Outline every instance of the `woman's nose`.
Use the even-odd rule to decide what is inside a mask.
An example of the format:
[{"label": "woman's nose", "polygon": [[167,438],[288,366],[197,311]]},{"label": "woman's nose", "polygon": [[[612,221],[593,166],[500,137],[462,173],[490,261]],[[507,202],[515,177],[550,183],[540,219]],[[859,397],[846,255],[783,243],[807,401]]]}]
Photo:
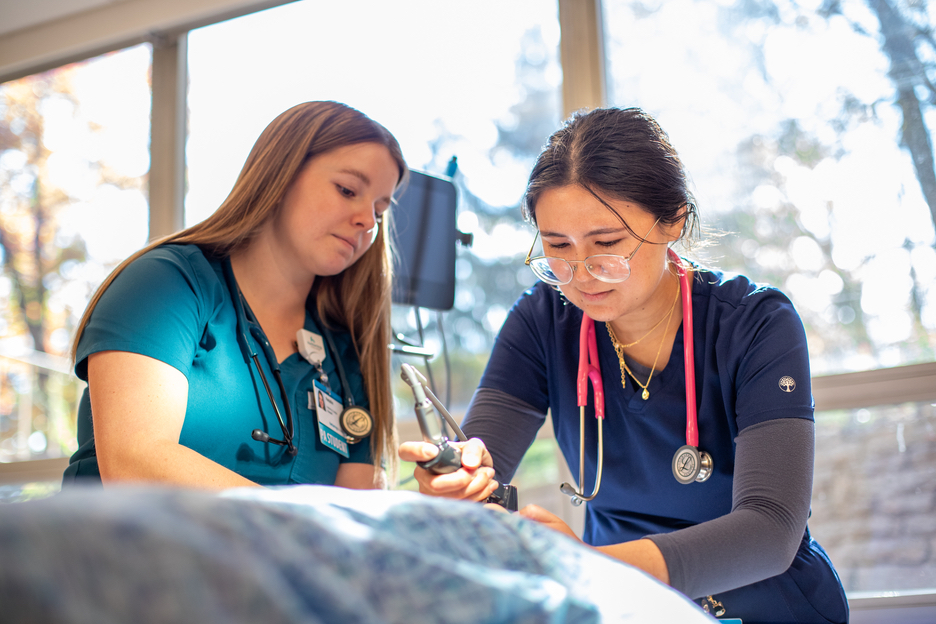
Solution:
[{"label": "woman's nose", "polygon": [[586,282],[595,279],[586,268],[585,261],[570,261],[569,264],[572,270],[573,277],[573,281],[582,282]]},{"label": "woman's nose", "polygon": [[379,221],[375,207],[371,204],[364,204],[355,212],[354,216],[355,224],[361,226],[366,231],[376,230]]}]

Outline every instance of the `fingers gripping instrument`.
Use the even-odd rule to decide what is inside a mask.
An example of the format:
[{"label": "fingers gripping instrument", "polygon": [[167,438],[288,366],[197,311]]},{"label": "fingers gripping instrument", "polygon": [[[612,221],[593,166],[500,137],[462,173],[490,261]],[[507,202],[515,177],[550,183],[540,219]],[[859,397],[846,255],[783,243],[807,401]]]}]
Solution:
[{"label": "fingers gripping instrument", "polygon": [[[450,444],[441,429],[440,422],[434,413],[433,408],[439,412],[455,433],[458,441],[467,441],[467,437],[453,418],[427,385],[426,379],[411,365],[401,364],[401,377],[411,388],[414,395],[416,416],[424,441],[437,447],[439,452],[436,457],[416,464],[434,474],[447,474],[456,471],[462,467],[460,450]],[[515,486],[500,483],[498,487],[485,502],[498,504],[511,511],[516,511],[518,507],[518,499]]]},{"label": "fingers gripping instrument", "polygon": [[[458,470],[461,466],[461,453],[459,449],[448,444],[448,439],[443,435],[439,421],[433,410],[433,403],[427,396],[427,392],[432,393],[424,385],[420,374],[411,366],[407,364],[402,364],[402,377],[412,389],[414,395],[416,416],[424,441],[437,447],[439,452],[434,458],[421,462],[417,462],[419,466],[435,474],[447,474]],[[456,425],[455,431],[460,432]]]}]

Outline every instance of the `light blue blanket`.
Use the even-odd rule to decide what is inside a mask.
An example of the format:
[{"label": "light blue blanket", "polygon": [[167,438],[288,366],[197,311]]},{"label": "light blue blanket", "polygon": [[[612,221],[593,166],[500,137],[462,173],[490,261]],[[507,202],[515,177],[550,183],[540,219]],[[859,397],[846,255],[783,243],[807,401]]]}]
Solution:
[{"label": "light blue blanket", "polygon": [[0,505],[0,621],[11,623],[28,622],[165,624],[174,622],[223,623],[438,623],[649,622],[712,623],[711,619],[686,598],[640,572],[521,517],[494,512],[475,504],[434,499],[410,492],[352,491],[319,485],[265,489],[237,489],[218,495],[190,491],[138,488],[68,491],[44,500]]}]

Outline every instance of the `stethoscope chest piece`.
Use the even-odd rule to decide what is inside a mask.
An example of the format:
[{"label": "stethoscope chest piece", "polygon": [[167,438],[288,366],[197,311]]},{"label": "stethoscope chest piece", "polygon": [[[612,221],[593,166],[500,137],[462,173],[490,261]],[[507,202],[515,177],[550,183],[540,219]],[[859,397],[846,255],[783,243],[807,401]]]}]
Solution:
[{"label": "stethoscope chest piece", "polygon": [[696,447],[686,444],[677,450],[672,461],[672,472],[677,481],[682,484],[689,484],[693,482],[704,482],[711,476],[713,468],[713,462],[711,457],[708,453],[699,451]]},{"label": "stethoscope chest piece", "polygon": [[369,411],[360,406],[353,405],[344,409],[341,413],[339,417],[340,424],[345,433],[349,443],[355,443],[370,435],[373,429],[373,419]]}]

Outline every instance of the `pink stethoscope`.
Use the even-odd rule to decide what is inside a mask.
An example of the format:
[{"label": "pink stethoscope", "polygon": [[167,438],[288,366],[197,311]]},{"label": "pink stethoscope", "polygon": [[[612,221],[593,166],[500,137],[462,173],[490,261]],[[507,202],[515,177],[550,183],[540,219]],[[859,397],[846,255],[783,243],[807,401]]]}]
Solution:
[{"label": "pink stethoscope", "polygon": [[[568,483],[563,483],[560,488],[562,492],[572,497],[572,503],[577,506],[594,499],[599,491],[603,466],[603,424],[605,403],[595,335],[594,322],[588,315],[583,313],[580,333],[579,360],[577,379],[577,404],[580,409],[580,444],[579,485],[577,489]],[[676,267],[681,286],[686,387],[686,443],[676,451],[672,461],[672,473],[679,483],[703,482],[711,476],[714,462],[709,454],[698,450],[698,433],[695,382],[692,309],[689,279],[681,260],[672,250],[668,250],[669,258]],[[584,452],[585,407],[588,402],[588,381],[592,384],[595,403],[595,414],[598,424],[598,452],[596,478],[592,495],[584,495]]]}]

